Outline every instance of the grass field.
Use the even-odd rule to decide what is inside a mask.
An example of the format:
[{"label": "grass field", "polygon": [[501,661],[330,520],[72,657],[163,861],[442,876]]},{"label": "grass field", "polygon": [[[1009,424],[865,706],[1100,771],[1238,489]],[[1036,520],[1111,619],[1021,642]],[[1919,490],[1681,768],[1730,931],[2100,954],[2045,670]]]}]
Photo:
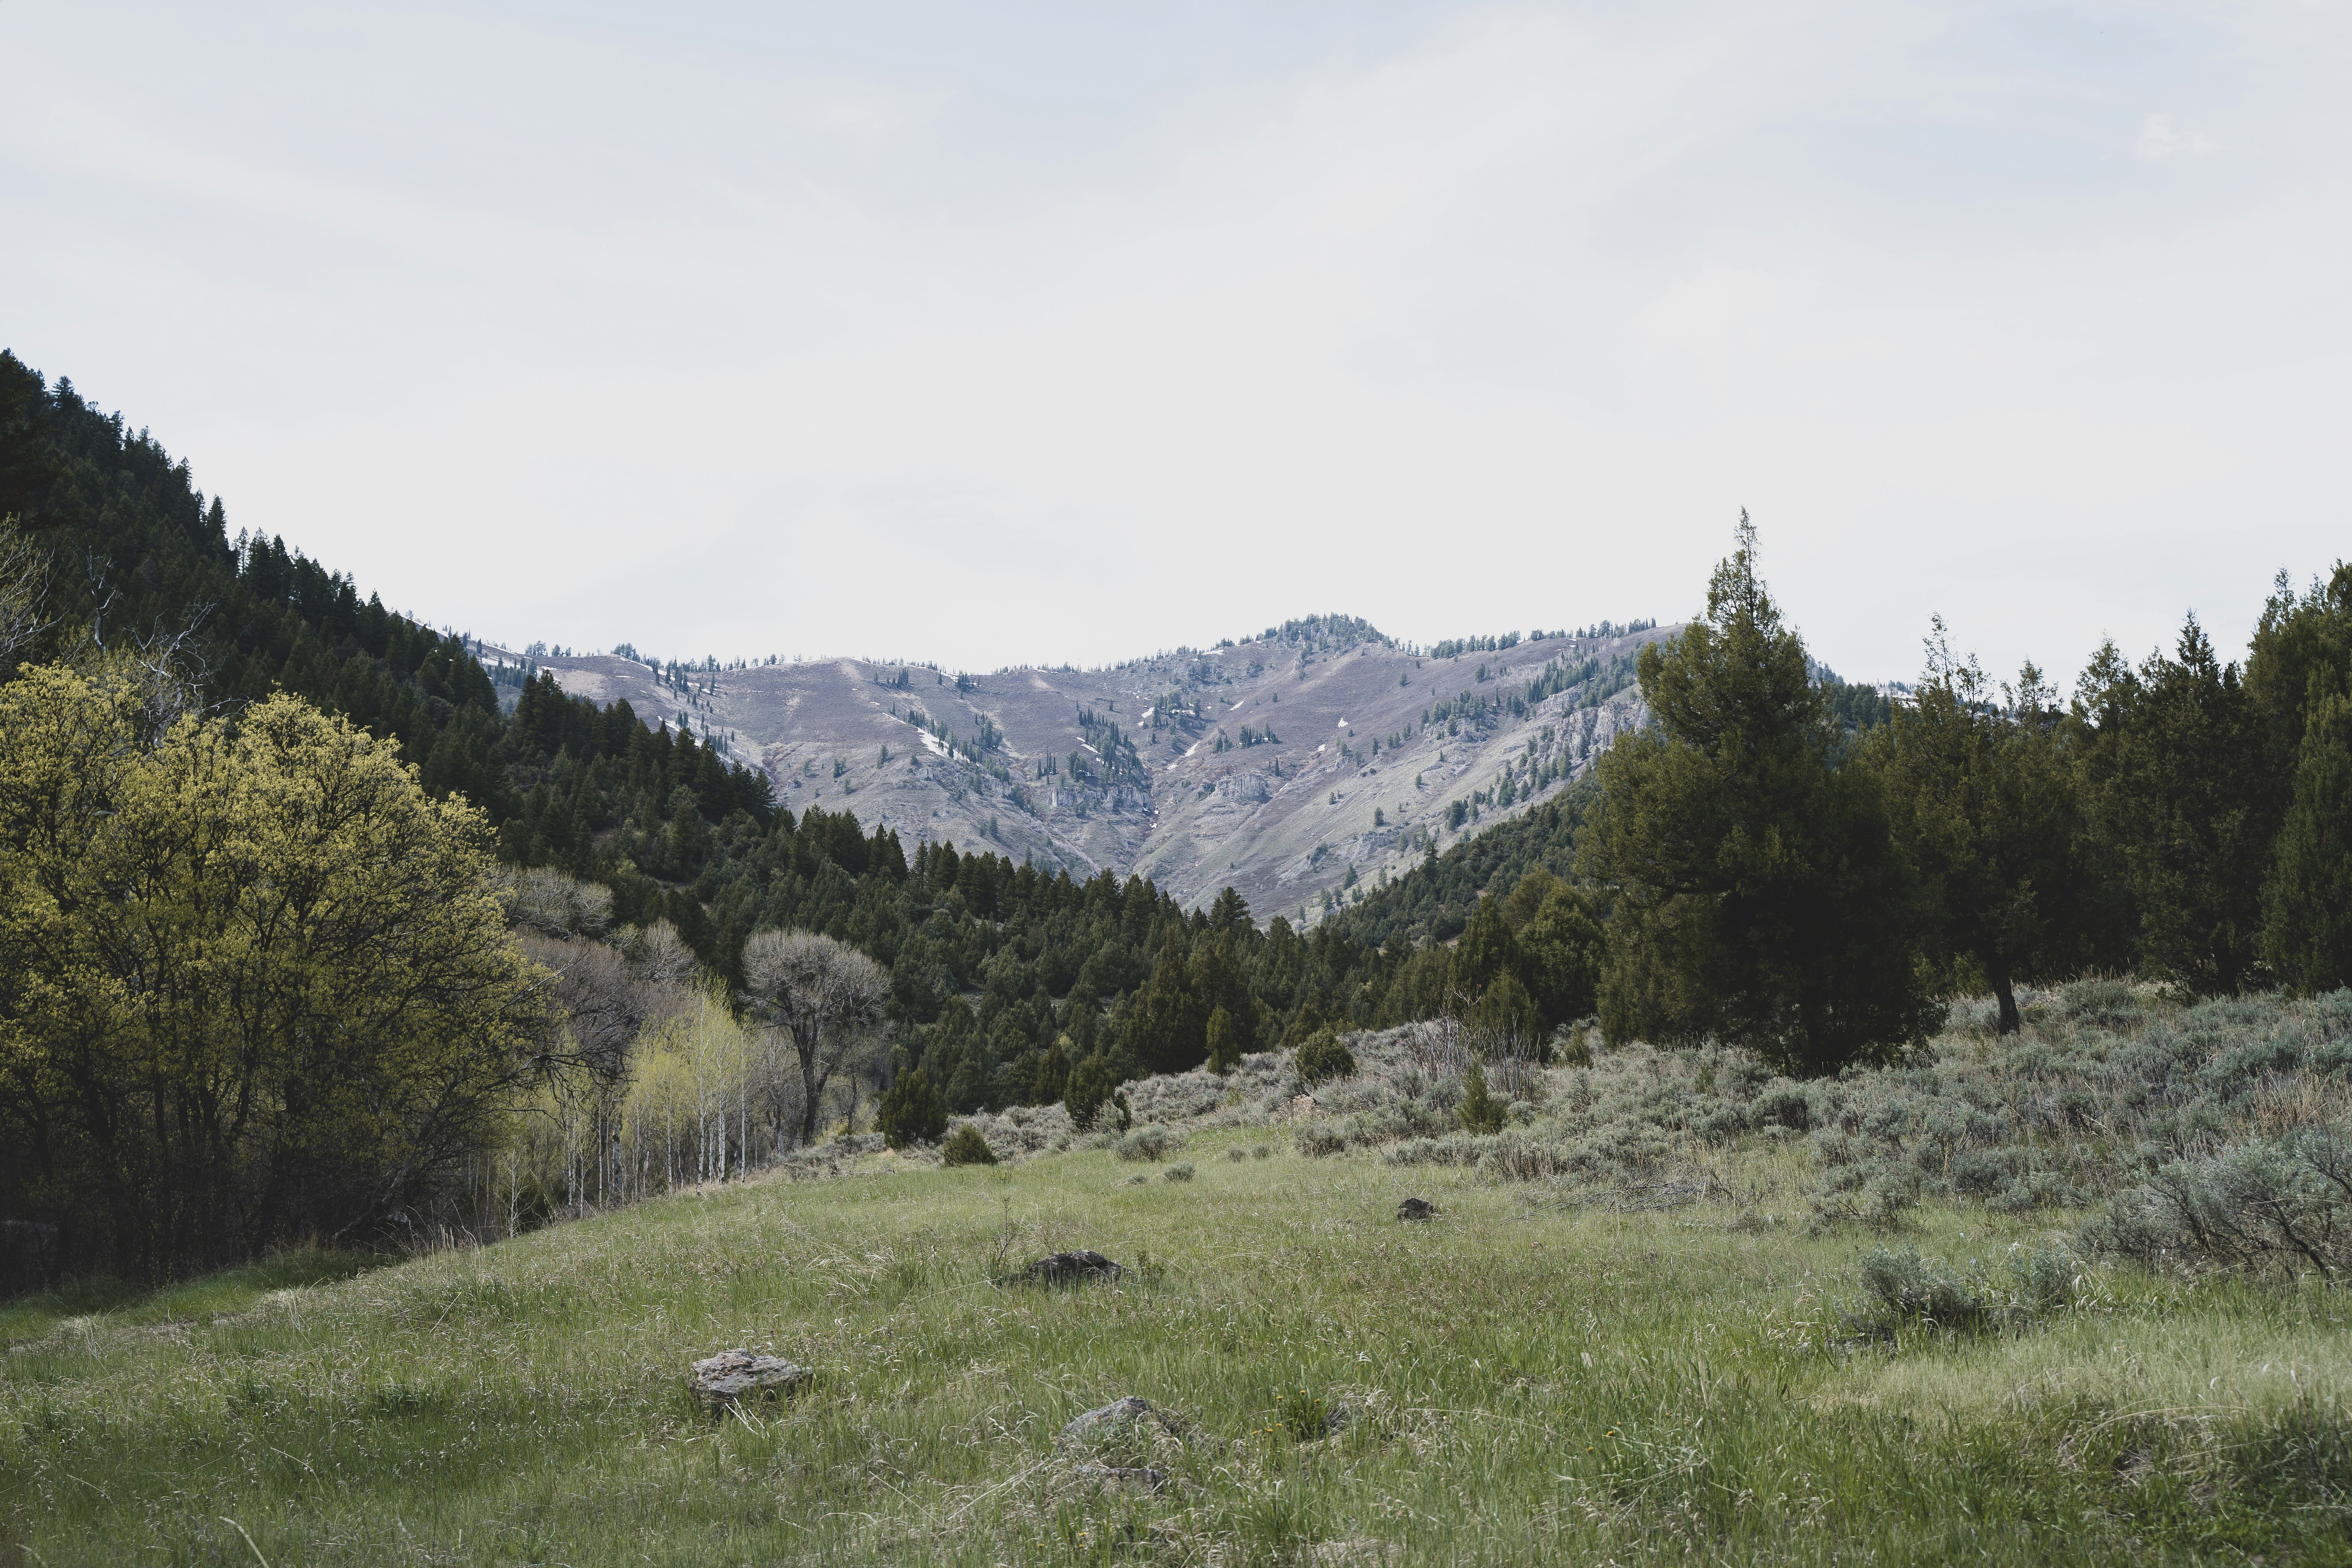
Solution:
[{"label": "grass field", "polygon": [[[1885,1236],[1805,1223],[1816,1161],[1804,1141],[1753,1136],[1683,1151],[1703,1199],[1626,1213],[1584,1186],[1388,1162],[1372,1150],[1307,1158],[1285,1128],[1194,1127],[1179,1152],[1146,1165],[1082,1148],[999,1168],[944,1169],[871,1156],[837,1180],[757,1182],[379,1268],[317,1253],[289,1257],[137,1301],[35,1301],[0,1311],[0,1561],[31,1563],[2352,1563],[2347,1314],[2339,1290],[2225,1278],[2165,1279],[2127,1267],[2079,1273],[2059,1306],[1950,1329],[1897,1321],[1873,1334],[1856,1263]],[[1933,1197],[1904,1216],[1901,1242],[1987,1278],[2076,1226],[2077,1213],[2013,1215]],[[688,1360],[737,1344],[789,1357],[818,1375],[788,1401],[712,1417],[685,1390]],[[1120,1283],[1056,1290],[991,1281],[1030,1257],[1094,1247],[1132,1268]],[[1175,1418],[1125,1426],[1078,1452],[1055,1441],[1072,1416],[1133,1393]],[[1087,1461],[1160,1468],[1163,1489],[1104,1479]],[[1406,1194],[1435,1202],[1434,1222],[1398,1222]]]}]

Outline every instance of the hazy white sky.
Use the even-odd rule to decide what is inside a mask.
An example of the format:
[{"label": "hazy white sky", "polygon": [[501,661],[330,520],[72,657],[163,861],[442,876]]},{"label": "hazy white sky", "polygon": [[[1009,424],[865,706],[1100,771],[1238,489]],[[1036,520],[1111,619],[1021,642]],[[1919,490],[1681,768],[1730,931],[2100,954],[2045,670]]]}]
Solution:
[{"label": "hazy white sky", "polygon": [[2068,676],[2104,634],[2144,653],[2193,608],[2236,648],[2281,565],[2301,581],[2351,551],[2352,25],[2342,4],[1454,5],[1369,0],[1256,5],[150,5],[15,1],[0,8],[0,342],[163,438],[241,525],[278,533],[404,608],[490,637],[695,655],[870,653],[963,665],[1108,660],[1338,609],[1409,638],[1692,613],[1743,504],[1761,527],[1767,575],[1820,656],[1853,678],[1910,675],[1931,612],[1998,668],[2030,655]]}]

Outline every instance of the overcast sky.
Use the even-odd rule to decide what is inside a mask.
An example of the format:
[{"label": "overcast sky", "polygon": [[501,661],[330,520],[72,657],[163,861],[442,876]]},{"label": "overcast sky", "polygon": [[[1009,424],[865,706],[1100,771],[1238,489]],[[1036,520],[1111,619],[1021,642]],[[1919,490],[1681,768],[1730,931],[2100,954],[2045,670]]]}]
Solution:
[{"label": "overcast sky", "polygon": [[1409,639],[1694,612],[1743,505],[1761,528],[1766,574],[1817,654],[1852,678],[1912,675],[1930,614],[2000,670],[2031,655],[2068,679],[2104,635],[2144,654],[2195,608],[2225,647],[2240,648],[2278,568],[2305,580],[2352,542],[2352,24],[2339,3],[2122,5],[1210,4],[152,6],[13,0],[0,8],[0,342],[184,454],[237,526],[273,532],[425,618],[493,637],[698,656],[877,654],[980,668],[1023,661],[1096,663],[1342,610]]}]

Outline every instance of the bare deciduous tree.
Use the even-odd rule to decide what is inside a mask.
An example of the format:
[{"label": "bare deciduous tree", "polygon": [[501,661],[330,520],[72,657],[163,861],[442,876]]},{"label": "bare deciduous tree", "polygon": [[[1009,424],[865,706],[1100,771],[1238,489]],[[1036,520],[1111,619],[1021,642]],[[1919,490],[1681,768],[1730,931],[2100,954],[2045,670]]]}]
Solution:
[{"label": "bare deciduous tree", "polygon": [[880,1022],[888,984],[886,972],[867,956],[827,935],[802,931],[769,931],[754,934],[745,947],[743,963],[752,1001],[774,1017],[793,1040],[800,1064],[803,1089],[802,1134],[804,1144],[814,1140],[821,1097],[828,1082],[866,1031]]},{"label": "bare deciduous tree", "polygon": [[32,645],[54,622],[46,616],[50,564],[48,553],[37,548],[17,526],[15,517],[0,518],[0,678],[13,672],[15,655]]}]

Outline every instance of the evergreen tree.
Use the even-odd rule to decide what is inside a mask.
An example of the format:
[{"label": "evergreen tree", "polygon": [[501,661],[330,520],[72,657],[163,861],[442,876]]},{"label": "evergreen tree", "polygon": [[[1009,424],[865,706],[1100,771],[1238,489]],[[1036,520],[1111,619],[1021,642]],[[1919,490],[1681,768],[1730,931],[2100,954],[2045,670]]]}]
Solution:
[{"label": "evergreen tree", "polygon": [[2234,664],[2223,665],[2193,616],[2184,625],[2174,658],[2155,654],[2135,673],[2107,646],[2086,669],[2075,709],[2084,732],[2086,814],[2103,843],[2110,878],[2129,896],[2139,967],[2204,994],[2234,994],[2249,984],[2260,954],[2263,875],[2285,803],[2285,781],[2268,762],[2273,748]]},{"label": "evergreen tree", "polygon": [[1140,1069],[1148,1073],[1177,1073],[1199,1066],[1207,1055],[1206,1025],[1208,1013],[1192,988],[1183,942],[1173,925],[1162,942],[1160,953],[1133,1019],[1127,1047]]},{"label": "evergreen tree", "polygon": [[1465,1079],[1464,1100],[1459,1112],[1464,1128],[1474,1134],[1491,1135],[1499,1133],[1506,1123],[1506,1108],[1492,1096],[1482,1064],[1474,1058],[1470,1064]]},{"label": "evergreen tree", "polygon": [[2014,984],[2073,972],[2086,955],[2082,939],[2080,826],[2072,763],[2065,752],[2054,693],[2030,664],[1999,704],[1977,664],[1954,658],[1939,616],[1928,642],[1928,668],[1913,700],[1896,707],[1864,743],[1868,761],[1882,779],[1897,836],[1921,879],[1927,941],[1942,963],[1972,963],[1998,998],[2000,1033],[2016,1033],[2022,1024],[2014,997]]},{"label": "evergreen tree", "polygon": [[936,1142],[947,1129],[948,1109],[940,1095],[919,1066],[902,1075],[881,1098],[877,1121],[888,1147],[901,1150],[912,1144]]},{"label": "evergreen tree", "polygon": [[2333,692],[2310,705],[2305,722],[2291,802],[2276,844],[2275,860],[2264,890],[2263,952],[2272,969],[2288,988],[2307,994],[2352,984],[2352,697]]},{"label": "evergreen tree", "polygon": [[1466,1020],[1471,1037],[1486,1052],[1543,1057],[1545,1031],[1537,1004],[1513,971],[1505,970],[1483,991]]},{"label": "evergreen tree", "polygon": [[1498,900],[1489,898],[1479,900],[1454,953],[1454,982],[1465,1005],[1474,1002],[1501,977],[1517,973],[1521,960],[1517,942]]},{"label": "evergreen tree", "polygon": [[1244,1053],[1244,1035],[1229,1010],[1221,1005],[1212,1011],[1207,1025],[1207,1066],[1221,1075],[1231,1073]]},{"label": "evergreen tree", "polygon": [[1599,980],[1606,944],[1602,930],[1577,892],[1548,877],[1556,886],[1517,936],[1521,956],[1519,972],[1548,1030],[1591,1015],[1595,1009]]},{"label": "evergreen tree", "polygon": [[1082,1130],[1092,1128],[1105,1103],[1109,1100],[1120,1080],[1118,1071],[1106,1055],[1098,1052],[1079,1062],[1072,1068],[1064,1095],[1064,1104],[1075,1125]]},{"label": "evergreen tree", "polygon": [[1932,1007],[1912,959],[1913,898],[1875,782],[1864,769],[1840,766],[1845,744],[1809,673],[1802,641],[1784,623],[1755,571],[1756,534],[1743,512],[1735,552],[1713,574],[1706,615],[1668,643],[1643,646],[1637,673],[1656,728],[1622,736],[1600,763],[1602,800],[1580,847],[1582,873],[1611,893],[1611,966],[1601,992],[1601,1020],[1611,1037],[1689,1038],[1711,1033],[1746,1044],[1779,1070],[1807,1077],[1887,1056],[1925,1037]]},{"label": "evergreen tree", "polygon": [[1068,1036],[1060,1036],[1041,1057],[1026,1102],[1034,1105],[1049,1105],[1063,1099],[1071,1072]]}]

